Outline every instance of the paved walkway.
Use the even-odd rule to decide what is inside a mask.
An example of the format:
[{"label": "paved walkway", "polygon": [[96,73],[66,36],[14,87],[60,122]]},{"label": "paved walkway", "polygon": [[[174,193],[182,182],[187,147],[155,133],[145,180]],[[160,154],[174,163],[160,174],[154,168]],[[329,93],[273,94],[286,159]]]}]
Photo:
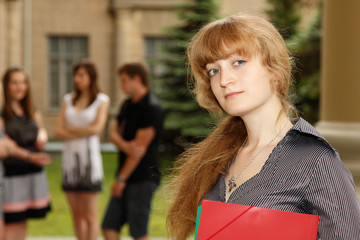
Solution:
[{"label": "paved walkway", "polygon": [[[45,147],[45,152],[54,153],[61,153],[64,145],[64,142],[58,141],[51,141],[47,143]],[[107,143],[101,143],[100,149],[101,147],[101,152],[117,152],[117,150],[115,146],[110,142],[105,142]]]}]

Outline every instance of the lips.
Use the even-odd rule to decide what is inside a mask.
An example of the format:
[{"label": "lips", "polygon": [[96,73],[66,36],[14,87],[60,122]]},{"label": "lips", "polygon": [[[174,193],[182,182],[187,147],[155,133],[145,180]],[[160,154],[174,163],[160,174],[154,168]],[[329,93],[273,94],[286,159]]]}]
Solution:
[{"label": "lips", "polygon": [[228,99],[239,95],[243,93],[243,91],[237,91],[239,92],[235,92],[227,93],[225,96],[225,98]]}]

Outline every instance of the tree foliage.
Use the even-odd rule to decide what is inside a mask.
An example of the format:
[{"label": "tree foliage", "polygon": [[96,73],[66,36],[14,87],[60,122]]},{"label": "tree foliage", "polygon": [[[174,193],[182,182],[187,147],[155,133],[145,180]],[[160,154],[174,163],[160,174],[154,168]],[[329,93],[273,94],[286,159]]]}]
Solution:
[{"label": "tree foliage", "polygon": [[322,11],[321,2],[319,2],[317,13],[314,18],[310,21],[308,25],[301,29],[298,27],[301,20],[299,8],[302,8],[303,1],[299,0],[267,0],[269,7],[266,11],[269,17],[269,19],[278,29],[286,41],[287,46],[291,53],[295,57],[294,82],[294,101],[300,115],[313,123],[318,120],[319,102],[320,55],[320,46],[322,33],[321,30],[321,21]]},{"label": "tree foliage", "polygon": [[167,28],[165,31],[169,38],[173,40],[172,44],[168,44],[165,48],[166,53],[166,58],[162,60],[160,64],[164,67],[161,76],[157,79],[158,85],[162,87],[157,94],[161,100],[164,107],[167,111],[165,122],[165,129],[172,134],[172,139],[181,136],[190,139],[201,136],[206,136],[209,132],[213,121],[208,112],[200,108],[188,89],[188,80],[191,75],[187,66],[186,59],[186,49],[189,41],[201,27],[206,23],[216,19],[216,12],[217,6],[213,0],[197,0],[184,3],[178,6],[177,10],[178,16],[182,24],[175,27]]},{"label": "tree foliage", "polygon": [[296,70],[294,75],[295,83],[296,96],[294,100],[301,116],[304,116],[309,122],[314,123],[318,121],[319,115],[319,100],[320,88],[319,84],[320,78],[320,55],[322,31],[322,7],[320,4],[314,17],[307,27],[300,31],[299,31],[286,41],[288,48],[296,58]]},{"label": "tree foliage", "polygon": [[269,19],[277,28],[283,37],[285,39],[289,38],[295,34],[298,30],[298,25],[301,18],[298,10],[299,0],[267,0],[268,4],[269,4],[269,8],[265,10],[270,19]]}]

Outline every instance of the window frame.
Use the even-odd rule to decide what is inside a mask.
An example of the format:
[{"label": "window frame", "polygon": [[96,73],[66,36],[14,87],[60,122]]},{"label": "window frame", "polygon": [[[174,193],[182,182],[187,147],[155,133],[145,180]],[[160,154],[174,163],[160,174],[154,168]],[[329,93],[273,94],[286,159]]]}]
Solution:
[{"label": "window frame", "polygon": [[[163,91],[160,85],[156,83],[157,79],[161,78],[161,68],[164,66],[156,65],[156,61],[161,61],[165,60],[171,56],[163,50],[161,50],[162,44],[163,43],[168,46],[172,46],[170,45],[176,43],[176,41],[170,37],[164,36],[145,36],[144,39],[144,57],[149,69],[150,80],[152,89],[155,93]],[[154,46],[154,48],[149,51],[148,47],[150,44]],[[151,62],[155,62],[155,68],[151,63]],[[149,43],[148,44],[148,40],[150,40],[153,42]]]},{"label": "window frame", "polygon": [[[47,40],[48,45],[47,52],[48,56],[47,61],[48,66],[47,85],[48,92],[46,105],[48,112],[58,112],[61,107],[63,96],[73,90],[72,67],[78,61],[85,58],[89,58],[89,37],[86,35],[48,35]],[[53,47],[57,44],[58,49],[54,51]],[[54,85],[58,85],[55,88],[56,93],[54,98]],[[57,79],[54,79],[53,73],[57,75]],[[52,68],[56,65],[56,71]],[[70,41],[70,45],[66,46]],[[59,41],[56,43],[53,41]]]}]

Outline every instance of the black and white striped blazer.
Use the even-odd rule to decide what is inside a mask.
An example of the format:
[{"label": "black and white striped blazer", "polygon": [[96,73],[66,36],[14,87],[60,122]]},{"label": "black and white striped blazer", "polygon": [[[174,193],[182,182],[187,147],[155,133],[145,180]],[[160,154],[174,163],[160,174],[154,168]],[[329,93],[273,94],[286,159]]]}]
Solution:
[{"label": "black and white striped blazer", "polygon": [[[341,239],[346,240],[360,239],[360,211],[359,202],[356,195],[354,182],[351,174],[341,160],[337,151],[307,122],[303,118],[293,120],[294,125],[287,133],[285,137],[281,140],[272,152],[259,173],[240,186],[230,195],[228,202],[233,203],[287,211],[319,215],[320,217],[318,236],[323,240]],[[225,202],[225,176],[222,177],[204,199]]]}]

